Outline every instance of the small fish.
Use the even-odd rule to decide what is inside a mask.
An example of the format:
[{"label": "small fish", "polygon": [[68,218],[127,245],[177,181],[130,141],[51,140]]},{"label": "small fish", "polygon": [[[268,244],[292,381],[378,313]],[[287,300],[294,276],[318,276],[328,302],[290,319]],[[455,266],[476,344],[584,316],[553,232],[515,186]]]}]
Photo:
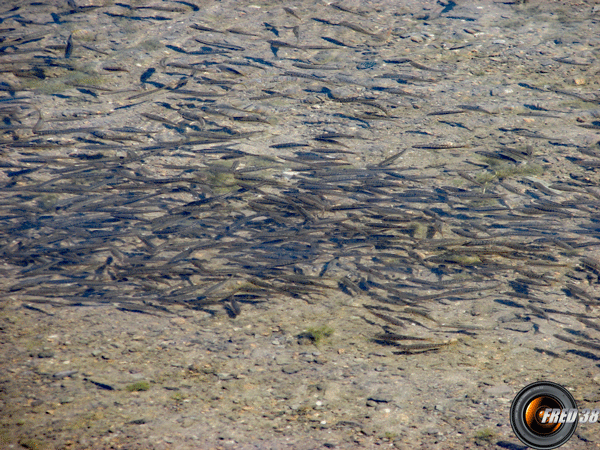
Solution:
[{"label": "small fish", "polygon": [[294,26],[292,29],[292,31],[297,40],[297,42],[300,38],[300,27],[298,26]]},{"label": "small fish", "polygon": [[600,300],[596,298],[591,295],[586,291],[583,289],[571,283],[567,283],[566,286],[572,294],[580,298],[588,300],[594,302],[600,303]]},{"label": "small fish", "polygon": [[395,347],[399,349],[401,353],[421,353],[429,351],[435,351],[454,344],[458,341],[449,341],[447,342],[434,343],[428,344],[424,343],[420,344],[396,344]]},{"label": "small fish", "polygon": [[466,111],[482,112],[488,114],[497,114],[495,113],[490,111],[481,106],[477,105],[457,105],[457,107],[462,109]]},{"label": "small fish", "polygon": [[598,261],[592,258],[587,257],[583,257],[580,261],[584,267],[591,269],[596,272],[600,274],[600,261]]},{"label": "small fish", "polygon": [[534,347],[533,350],[543,355],[547,355],[555,358],[559,358],[564,359],[562,356],[554,352],[549,350],[536,347]]},{"label": "small fish", "polygon": [[161,116],[155,114],[147,113],[141,113],[140,115],[151,120],[157,121],[171,126],[178,127],[179,127],[179,125]]},{"label": "small fish", "polygon": [[460,110],[444,110],[432,112],[427,114],[428,116],[443,115],[457,114],[461,114],[466,112],[466,110],[462,109]]},{"label": "small fish", "polygon": [[198,24],[191,24],[190,27],[197,30],[210,32],[223,33],[222,31],[212,28],[208,27]]},{"label": "small fish", "polygon": [[597,323],[582,317],[578,317],[577,320],[589,327],[594,329],[598,331],[600,331],[600,324]]},{"label": "small fish", "polygon": [[410,59],[409,64],[412,66],[421,70],[436,72],[442,73],[446,72],[444,70],[432,68],[416,62]]},{"label": "small fish", "polygon": [[582,66],[588,66],[592,64],[591,62],[578,60],[579,59],[571,58],[566,56],[564,57],[556,57],[552,59],[556,61],[567,64]]},{"label": "small fish", "polygon": [[301,18],[295,10],[289,7],[283,7],[283,9],[285,12],[298,19],[301,20]]},{"label": "small fish", "polygon": [[470,145],[468,144],[430,144],[428,145],[415,145],[411,146],[414,148],[421,149],[452,149],[470,147]]},{"label": "small fish", "polygon": [[241,308],[239,302],[232,298],[229,303],[229,304],[226,305],[229,312],[232,317],[233,318],[234,318],[241,314]]},{"label": "small fish", "polygon": [[102,69],[107,71],[114,72],[129,72],[129,70],[121,66],[106,66],[102,67]]},{"label": "small fish", "polygon": [[151,6],[132,6],[133,11],[134,10],[147,9],[166,12],[184,12],[188,11],[184,8],[173,6],[149,5]]},{"label": "small fish", "polygon": [[360,33],[371,36],[375,36],[377,34],[367,30],[356,24],[351,23],[346,21],[342,21],[337,24],[339,26],[345,27],[357,32]]},{"label": "small fish", "polygon": [[341,4],[337,3],[331,3],[328,5],[340,11],[347,12],[349,12],[348,13],[360,15],[360,14],[348,8]]},{"label": "small fish", "polygon": [[65,57],[66,59],[70,58],[71,55],[73,50],[73,43],[72,34],[70,34],[67,40],[67,42],[65,50]]},{"label": "small fish", "polygon": [[216,47],[234,51],[243,51],[246,49],[243,47],[225,43],[220,43],[197,38],[195,38],[196,41],[203,44]]},{"label": "small fish", "polygon": [[592,342],[587,340],[579,339],[573,339],[569,337],[557,334],[552,335],[558,339],[568,343],[588,348],[596,350],[600,350],[600,342]]},{"label": "small fish", "polygon": [[286,148],[305,147],[309,147],[309,144],[295,143],[283,143],[279,144],[274,144],[269,147],[272,148],[279,149]]},{"label": "small fish", "polygon": [[405,322],[404,321],[391,316],[374,311],[373,309],[365,305],[365,307],[370,313],[379,318],[393,325],[404,327],[406,326]]},{"label": "small fish", "polygon": [[226,31],[230,33],[243,35],[250,36],[259,36],[259,35],[252,33],[251,33],[246,30],[241,29],[237,28],[228,28]]},{"label": "small fish", "polygon": [[345,43],[336,39],[328,37],[323,37],[323,36],[320,38],[335,45],[342,46],[342,47],[355,48],[354,46]]},{"label": "small fish", "polygon": [[301,49],[302,47],[286,42],[278,40],[268,40],[267,42],[274,48],[292,48]]},{"label": "small fish", "polygon": [[76,133],[86,133],[97,130],[99,127],[82,127],[78,128],[69,128],[65,129],[47,130],[33,130],[34,134],[41,135],[56,135]]}]

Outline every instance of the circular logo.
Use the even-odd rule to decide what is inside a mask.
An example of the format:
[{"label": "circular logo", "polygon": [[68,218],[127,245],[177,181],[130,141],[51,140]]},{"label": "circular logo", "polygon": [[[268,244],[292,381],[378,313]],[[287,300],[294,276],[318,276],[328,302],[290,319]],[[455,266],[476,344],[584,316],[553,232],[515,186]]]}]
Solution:
[{"label": "circular logo", "polygon": [[556,448],[564,444],[571,438],[577,427],[577,407],[574,399],[568,390],[558,384],[550,382],[537,382],[527,386],[520,391],[512,402],[510,413],[510,422],[515,435],[525,444],[533,449],[547,450]]}]

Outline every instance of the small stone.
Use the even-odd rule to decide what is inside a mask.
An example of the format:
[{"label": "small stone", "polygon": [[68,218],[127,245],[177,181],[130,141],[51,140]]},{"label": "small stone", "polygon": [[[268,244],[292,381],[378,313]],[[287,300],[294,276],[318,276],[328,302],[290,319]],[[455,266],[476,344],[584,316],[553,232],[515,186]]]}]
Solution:
[{"label": "small stone", "polygon": [[291,364],[284,366],[282,369],[283,372],[287,374],[293,374],[299,372],[301,369],[298,365],[294,364]]},{"label": "small stone", "polygon": [[142,425],[148,423],[148,420],[144,418],[140,418],[127,422],[129,424],[138,425]]},{"label": "small stone", "polygon": [[287,365],[292,363],[293,361],[290,357],[281,355],[277,355],[279,356],[276,356],[275,360],[278,365]]},{"label": "small stone", "polygon": [[501,384],[502,385],[498,385],[490,387],[484,390],[485,393],[491,396],[496,397],[504,396],[509,394],[513,392],[511,387],[507,385]]},{"label": "small stone", "polygon": [[512,87],[508,86],[498,86],[491,88],[490,93],[491,96],[501,96],[510,95],[514,93],[514,91]]},{"label": "small stone", "polygon": [[578,85],[584,85],[586,84],[586,80],[583,78],[577,78],[573,79],[573,84]]},{"label": "small stone", "polygon": [[198,420],[193,418],[188,418],[190,417],[186,418],[183,418],[180,422],[180,426],[183,428],[188,428],[196,424],[198,424]]},{"label": "small stone", "polygon": [[69,377],[78,373],[78,371],[74,370],[66,370],[68,371],[64,371],[58,372],[53,374],[53,378],[56,378],[61,379],[67,377]]},{"label": "small stone", "polygon": [[499,323],[505,323],[510,322],[519,318],[513,313],[508,313],[508,314],[498,317],[498,319],[497,319]]},{"label": "small stone", "polygon": [[54,357],[55,354],[54,351],[47,349],[45,349],[38,353],[38,358],[50,358]]},{"label": "small stone", "polygon": [[314,362],[322,365],[327,363],[329,361],[323,356],[317,356],[314,358]]},{"label": "small stone", "polygon": [[300,359],[301,361],[310,363],[314,362],[314,357],[310,354],[301,354]]}]

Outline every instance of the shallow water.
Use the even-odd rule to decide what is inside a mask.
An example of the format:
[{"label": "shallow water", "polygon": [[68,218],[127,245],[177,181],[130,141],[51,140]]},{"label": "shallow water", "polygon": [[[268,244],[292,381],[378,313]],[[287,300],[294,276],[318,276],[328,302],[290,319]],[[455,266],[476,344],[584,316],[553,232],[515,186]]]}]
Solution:
[{"label": "shallow water", "polygon": [[[492,329],[517,334],[536,348],[552,350],[558,343],[584,367],[596,360],[598,287],[599,119],[597,7],[587,3],[487,2],[408,2],[294,3],[281,7],[278,2],[44,3],[5,6],[1,15],[3,34],[0,112],[3,118],[0,252],[4,261],[4,294],[7,304],[96,306],[112,303],[121,310],[154,314],[175,313],[181,306],[218,315],[225,311],[230,318],[292,298],[333,308],[330,298],[341,298],[341,305],[360,307],[375,342],[404,354],[441,349],[459,335],[476,335]],[[411,337],[429,338],[427,346],[393,337],[400,324],[412,325]],[[567,316],[574,321],[566,331],[549,323]],[[553,341],[546,348],[539,343],[539,332]]]}]

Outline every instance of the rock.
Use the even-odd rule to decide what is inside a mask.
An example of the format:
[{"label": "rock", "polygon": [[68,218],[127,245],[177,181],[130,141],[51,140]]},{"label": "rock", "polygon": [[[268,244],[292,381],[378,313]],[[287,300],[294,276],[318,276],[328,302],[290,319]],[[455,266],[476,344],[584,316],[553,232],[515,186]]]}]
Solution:
[{"label": "rock", "polygon": [[497,321],[500,323],[506,323],[514,321],[514,320],[518,320],[518,316],[516,314],[512,313],[509,313],[498,317]]},{"label": "rock", "polygon": [[484,392],[485,393],[493,397],[500,397],[505,396],[512,393],[514,391],[513,390],[510,386],[503,384],[499,385],[498,385],[490,387],[485,389]]},{"label": "rock", "polygon": [[498,86],[491,88],[490,93],[491,96],[506,96],[514,94],[514,90],[513,87],[509,86],[505,86],[500,85],[502,86]]},{"label": "rock", "polygon": [[55,352],[49,349],[45,349],[38,353],[38,358],[50,358],[54,357],[55,353]]},{"label": "rock", "polygon": [[78,371],[76,370],[66,370],[68,371],[64,371],[58,372],[53,374],[53,378],[61,379],[67,377],[69,377],[78,373]]},{"label": "rock", "polygon": [[188,428],[198,424],[198,419],[194,417],[186,417],[178,420],[178,422],[182,428]]},{"label": "rock", "polygon": [[287,374],[293,374],[298,372],[302,370],[302,366],[298,364],[291,364],[284,366],[282,369],[283,372]]},{"label": "rock", "polygon": [[293,359],[287,356],[283,355],[280,355],[276,356],[275,360],[278,365],[286,365],[290,364],[294,362]]},{"label": "rock", "polygon": [[328,359],[321,355],[314,357],[314,362],[321,365],[326,364],[328,361]]}]

